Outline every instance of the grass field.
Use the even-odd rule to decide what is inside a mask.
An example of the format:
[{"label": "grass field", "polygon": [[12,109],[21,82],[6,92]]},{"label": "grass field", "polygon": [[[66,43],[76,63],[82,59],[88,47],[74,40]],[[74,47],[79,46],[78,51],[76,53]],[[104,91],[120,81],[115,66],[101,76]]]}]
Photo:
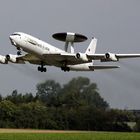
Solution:
[{"label": "grass field", "polygon": [[105,132],[90,132],[82,131],[84,132],[78,131],[48,131],[42,130],[44,131],[38,130],[40,131],[32,130],[11,130],[2,129],[4,130],[0,130],[0,140],[140,140],[140,133],[123,133]]}]

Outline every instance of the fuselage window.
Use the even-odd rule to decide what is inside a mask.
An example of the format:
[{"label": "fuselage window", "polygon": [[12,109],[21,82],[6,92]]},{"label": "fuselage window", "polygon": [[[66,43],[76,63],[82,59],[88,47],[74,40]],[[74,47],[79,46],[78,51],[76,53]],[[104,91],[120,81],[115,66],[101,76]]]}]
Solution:
[{"label": "fuselage window", "polygon": [[22,36],[20,34],[16,33],[15,33],[11,35],[15,35]]}]

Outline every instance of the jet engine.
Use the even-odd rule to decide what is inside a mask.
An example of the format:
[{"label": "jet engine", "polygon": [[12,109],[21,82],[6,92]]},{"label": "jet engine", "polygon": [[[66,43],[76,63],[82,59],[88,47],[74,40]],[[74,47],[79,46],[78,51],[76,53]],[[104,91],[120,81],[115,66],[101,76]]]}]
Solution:
[{"label": "jet engine", "polygon": [[105,60],[108,61],[118,61],[118,59],[114,53],[106,53],[105,56]]},{"label": "jet engine", "polygon": [[0,55],[0,63],[2,64],[6,64],[7,63],[6,58],[5,56]]},{"label": "jet engine", "polygon": [[87,55],[83,53],[77,53],[76,56],[76,58],[81,60],[85,62],[89,61],[88,60]]},{"label": "jet engine", "polygon": [[11,62],[14,63],[18,63],[23,64],[26,63],[22,60],[20,60],[16,59],[20,56],[16,55],[9,54],[7,55],[6,56],[6,60]]}]

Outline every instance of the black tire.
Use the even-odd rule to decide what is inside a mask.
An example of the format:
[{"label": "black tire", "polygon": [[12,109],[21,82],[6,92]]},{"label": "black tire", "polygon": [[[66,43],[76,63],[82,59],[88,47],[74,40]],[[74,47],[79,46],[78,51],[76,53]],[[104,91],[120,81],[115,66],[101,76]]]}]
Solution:
[{"label": "black tire", "polygon": [[21,50],[17,51],[17,55],[21,55],[21,51],[19,51]]},{"label": "black tire", "polygon": [[45,68],[43,68],[43,71],[46,72],[48,70]]},{"label": "black tire", "polygon": [[41,67],[39,65],[38,70],[39,71],[41,71]]}]

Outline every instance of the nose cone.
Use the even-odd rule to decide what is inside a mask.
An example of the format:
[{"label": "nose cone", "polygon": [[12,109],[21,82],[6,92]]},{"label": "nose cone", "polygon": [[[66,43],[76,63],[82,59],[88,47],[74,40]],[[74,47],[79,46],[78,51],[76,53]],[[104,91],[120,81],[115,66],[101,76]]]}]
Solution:
[{"label": "nose cone", "polygon": [[12,45],[16,45],[15,40],[14,42],[14,38],[11,34],[9,38],[10,40]]},{"label": "nose cone", "polygon": [[14,40],[15,42],[15,36],[14,35],[10,35],[9,38],[10,40]]},{"label": "nose cone", "polygon": [[9,37],[10,41],[12,39],[12,35],[10,35]]}]

